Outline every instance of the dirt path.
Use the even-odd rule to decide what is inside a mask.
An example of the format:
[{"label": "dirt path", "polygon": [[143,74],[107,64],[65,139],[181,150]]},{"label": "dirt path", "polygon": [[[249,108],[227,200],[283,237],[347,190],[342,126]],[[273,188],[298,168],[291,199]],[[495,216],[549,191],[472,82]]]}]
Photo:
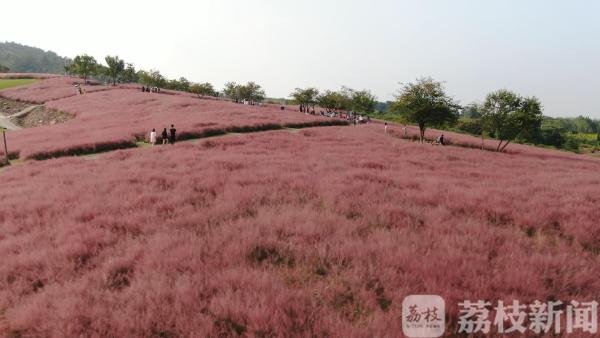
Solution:
[{"label": "dirt path", "polygon": [[[280,129],[268,130],[255,131],[244,133],[230,132],[212,136],[193,138],[179,141],[175,143],[195,143],[203,140],[227,137],[235,137],[250,134],[263,133],[275,131],[282,131],[295,134],[299,132],[302,129],[309,129],[330,126],[328,125],[321,125],[323,126],[316,125],[316,126],[293,128],[285,127]],[[102,155],[108,153],[126,149],[141,148],[150,149],[154,147],[146,142],[136,142],[135,146],[131,148],[117,149],[95,153],[80,155],[60,156],[63,157],[84,157],[93,160],[98,159]],[[15,159],[10,161],[11,165],[22,165],[29,161],[41,161],[39,160],[31,160]],[[4,167],[0,167],[0,172],[10,167],[9,165]],[[0,127],[3,120],[0,117]],[[156,147],[159,147],[163,145],[157,144]]]},{"label": "dirt path", "polygon": [[28,114],[35,109],[39,107],[43,107],[43,105],[33,105],[24,109],[17,113],[7,116],[9,118],[17,118]]},{"label": "dirt path", "polygon": [[9,119],[14,118],[18,118],[24,116],[28,114],[37,108],[42,107],[44,106],[42,105],[33,105],[26,108],[25,108],[18,112],[11,115],[5,116],[0,116],[0,127],[1,127],[8,130],[18,130],[22,129],[22,128],[14,123]]},{"label": "dirt path", "polygon": [[8,117],[6,117],[0,116],[0,127],[9,130],[18,130],[22,129],[22,128],[13,123]]}]

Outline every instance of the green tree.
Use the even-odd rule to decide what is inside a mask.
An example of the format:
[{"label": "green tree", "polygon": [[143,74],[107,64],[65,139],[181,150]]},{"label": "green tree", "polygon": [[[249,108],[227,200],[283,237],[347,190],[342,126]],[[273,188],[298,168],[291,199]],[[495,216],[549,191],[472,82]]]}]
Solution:
[{"label": "green tree", "polygon": [[137,83],[139,79],[136,71],[134,66],[130,63],[127,63],[121,77],[122,81],[126,83]]},{"label": "green tree", "polygon": [[94,78],[99,81],[103,83],[108,83],[110,84],[112,80],[108,74],[108,67],[105,66],[101,64],[97,64],[95,71]]},{"label": "green tree", "polygon": [[546,145],[550,145],[559,148],[561,148],[565,142],[565,139],[562,134],[560,129],[555,127],[542,127],[537,138],[536,142]]},{"label": "green tree", "polygon": [[499,90],[488,95],[483,106],[483,113],[482,118],[484,130],[492,133],[499,141],[496,151],[504,151],[511,141],[517,138],[532,139],[534,135],[539,134],[543,118],[541,105],[538,99],[534,97],[524,98],[513,92],[506,90]]},{"label": "green tree", "polygon": [[91,76],[97,74],[98,64],[95,58],[86,54],[82,54],[84,55],[79,55],[75,57],[73,61],[70,65],[66,67],[68,72],[75,74],[83,78],[85,83],[87,83],[87,79]]},{"label": "green tree", "polygon": [[264,91],[261,86],[253,82],[248,82],[247,84],[240,87],[240,95],[242,99],[253,102],[262,102],[266,96]]},{"label": "green tree", "polygon": [[435,81],[431,78],[420,78],[414,83],[410,83],[403,85],[399,93],[396,97],[396,101],[392,104],[391,111],[399,114],[405,121],[417,124],[420,130],[420,141],[424,141],[426,128],[431,127],[440,127],[456,123],[460,106],[450,97],[446,93],[442,83]]},{"label": "green tree", "polygon": [[107,65],[106,71],[106,75],[112,80],[113,86],[115,86],[118,78],[122,76],[122,75],[125,70],[125,62],[117,56],[106,56],[105,61]]},{"label": "green tree", "polygon": [[1,64],[0,65],[0,73],[7,73],[11,70],[9,68]]},{"label": "green tree", "polygon": [[319,106],[323,107],[328,112],[338,112],[350,109],[352,103],[350,98],[346,94],[344,91],[339,91],[327,90],[319,96]]},{"label": "green tree", "polygon": [[151,86],[162,88],[166,86],[167,82],[166,78],[157,70],[153,70],[147,71],[141,70],[137,72],[138,76],[139,82],[146,85]]},{"label": "green tree", "polygon": [[477,119],[481,118],[482,114],[482,106],[476,103],[472,103],[463,107],[461,111],[461,117],[472,119]]},{"label": "green tree", "polygon": [[199,96],[216,96],[216,92],[212,84],[211,84],[207,82],[205,83],[196,83],[191,85],[190,88],[190,92],[195,94]]},{"label": "green tree", "polygon": [[318,89],[314,88],[305,88],[307,89],[296,88],[290,95],[294,102],[300,106],[301,111],[308,111],[311,107],[314,111],[314,107],[318,104],[319,93]]},{"label": "green tree", "polygon": [[365,113],[369,114],[374,112],[377,105],[377,99],[370,91],[366,90],[361,90],[359,91],[351,89],[347,89],[348,95],[347,95],[350,99],[350,108],[354,111],[360,113]]},{"label": "green tree", "polygon": [[245,85],[240,85],[234,82],[229,82],[225,84],[223,92],[226,96],[233,100],[237,102],[241,100],[245,100],[253,102],[259,102],[263,101],[265,97],[265,93],[261,86],[253,82],[249,82]]},{"label": "green tree", "polygon": [[480,119],[462,118],[460,119],[459,119],[455,127],[457,129],[466,132],[470,134],[480,136],[483,130],[482,123]]},{"label": "green tree", "polygon": [[179,78],[181,79],[176,79],[168,80],[166,83],[166,88],[174,90],[188,92],[190,88],[191,83],[184,77]]},{"label": "green tree", "polygon": [[224,87],[223,92],[224,95],[229,98],[236,102],[240,100],[239,89],[240,86],[235,82],[227,82]]}]

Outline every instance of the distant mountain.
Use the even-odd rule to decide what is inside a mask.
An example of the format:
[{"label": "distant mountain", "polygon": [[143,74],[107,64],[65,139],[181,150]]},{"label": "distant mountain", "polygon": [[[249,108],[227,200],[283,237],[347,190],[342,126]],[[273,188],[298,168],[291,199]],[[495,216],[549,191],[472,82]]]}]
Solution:
[{"label": "distant mountain", "polygon": [[0,64],[9,68],[10,72],[45,73],[59,74],[64,73],[65,58],[59,56],[55,53],[51,51],[45,51],[39,48],[27,46],[12,42],[0,42]]}]

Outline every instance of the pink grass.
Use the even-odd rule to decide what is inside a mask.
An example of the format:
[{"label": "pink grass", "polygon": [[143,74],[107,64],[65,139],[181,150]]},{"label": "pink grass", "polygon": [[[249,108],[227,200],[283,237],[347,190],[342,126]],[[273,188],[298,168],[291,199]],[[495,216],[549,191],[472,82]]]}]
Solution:
[{"label": "pink grass", "polygon": [[[0,96],[11,99],[21,101],[26,101],[34,103],[43,103],[54,100],[70,97],[76,95],[76,91],[72,83],[83,83],[82,79],[71,77],[66,77],[60,76],[46,79],[42,81],[27,86],[23,86],[7,89],[0,91]],[[111,87],[96,85],[83,86],[88,94],[95,91],[111,89]]]},{"label": "pink grass", "polygon": [[[581,157],[540,157],[540,153],[500,154],[456,147],[433,147],[383,135],[380,125],[307,129],[298,133],[276,132],[225,137],[166,147],[117,151],[96,159],[68,158],[29,163],[0,170],[0,215],[0,314],[0,335],[43,336],[126,336],[131,337],[230,336],[239,333],[250,336],[328,336],[341,337],[396,336],[401,332],[401,302],[408,294],[438,294],[444,296],[449,312],[449,332],[455,332],[459,301],[466,300],[595,300],[599,296],[600,196],[600,161]],[[76,104],[68,99],[60,105]]]},{"label": "pink grass", "polygon": [[36,102],[46,102],[46,108],[75,114],[74,119],[62,124],[12,132],[8,133],[9,153],[18,154],[23,158],[43,158],[66,154],[92,151],[98,148],[121,148],[135,143],[136,139],[144,139],[154,127],[160,135],[162,129],[174,123],[181,138],[188,138],[207,134],[248,129],[267,129],[323,123],[331,123],[332,119],[301,114],[294,110],[281,111],[278,106],[268,105],[260,107],[243,105],[211,99],[201,99],[185,93],[166,91],[160,94],[141,92],[134,84],[121,87],[86,86],[88,94],[76,95],[72,86],[73,78],[58,78],[46,80],[30,86],[3,91],[0,95],[14,99]]}]

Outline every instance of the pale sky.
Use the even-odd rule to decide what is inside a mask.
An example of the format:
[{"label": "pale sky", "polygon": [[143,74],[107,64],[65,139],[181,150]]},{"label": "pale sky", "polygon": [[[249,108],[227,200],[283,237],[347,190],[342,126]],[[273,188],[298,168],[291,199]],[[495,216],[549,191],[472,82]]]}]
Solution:
[{"label": "pale sky", "polygon": [[212,82],[219,90],[226,81],[255,81],[262,85],[270,97],[286,97],[296,87],[314,86],[320,89],[337,89],[343,85],[358,89],[370,89],[382,101],[391,99],[399,87],[398,83],[412,81],[419,76],[429,76],[446,83],[448,93],[464,104],[482,100],[488,92],[502,88],[510,89],[527,96],[537,96],[545,106],[545,114],[552,116],[573,116],[582,114],[600,119],[600,1],[572,0],[366,0],[209,0],[187,1],[174,0],[152,1],[19,0],[2,2],[0,13],[0,41],[11,41],[55,51],[60,55],[71,57],[86,52],[101,60],[108,54],[117,55],[143,69],[157,69],[170,78],[184,76],[194,82]]}]

